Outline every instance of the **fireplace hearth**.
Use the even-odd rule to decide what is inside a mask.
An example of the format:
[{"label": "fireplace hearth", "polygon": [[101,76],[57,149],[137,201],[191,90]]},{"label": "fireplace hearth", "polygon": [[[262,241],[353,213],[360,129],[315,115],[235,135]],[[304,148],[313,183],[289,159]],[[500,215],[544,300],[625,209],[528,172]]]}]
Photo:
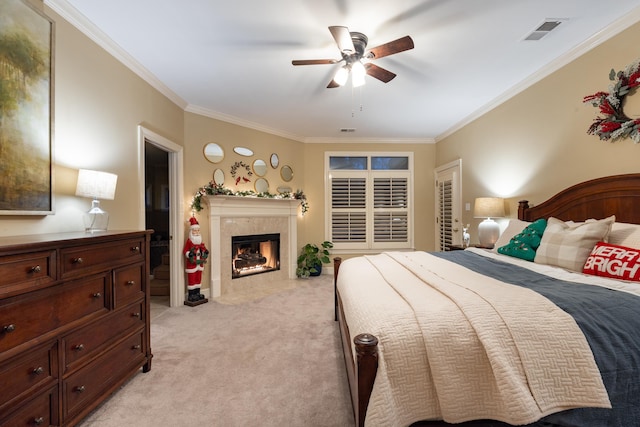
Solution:
[{"label": "fireplace hearth", "polygon": [[251,275],[276,271],[280,269],[280,234],[274,234],[247,235],[241,236],[232,236],[232,279],[243,277]]}]

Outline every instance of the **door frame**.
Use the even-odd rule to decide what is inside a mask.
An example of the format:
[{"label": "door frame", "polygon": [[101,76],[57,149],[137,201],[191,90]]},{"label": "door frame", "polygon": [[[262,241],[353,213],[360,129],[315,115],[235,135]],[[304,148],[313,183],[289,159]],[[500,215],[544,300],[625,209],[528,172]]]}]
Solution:
[{"label": "door frame", "polygon": [[169,185],[169,230],[170,238],[169,242],[170,264],[170,307],[176,307],[182,305],[184,301],[184,276],[181,264],[182,257],[180,256],[184,239],[183,173],[183,147],[176,143],[140,125],[138,125],[138,169],[139,193],[140,197],[139,228],[146,229],[145,210],[145,141],[168,153]]}]

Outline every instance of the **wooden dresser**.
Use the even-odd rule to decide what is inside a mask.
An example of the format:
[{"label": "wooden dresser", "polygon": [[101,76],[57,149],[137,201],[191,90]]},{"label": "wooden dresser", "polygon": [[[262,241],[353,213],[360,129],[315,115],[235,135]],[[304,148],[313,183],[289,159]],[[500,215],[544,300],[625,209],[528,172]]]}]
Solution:
[{"label": "wooden dresser", "polygon": [[151,369],[151,356],[149,328],[149,245],[150,231],[89,233],[82,232],[0,238],[0,426],[73,425],[78,422],[141,368],[144,373]]}]

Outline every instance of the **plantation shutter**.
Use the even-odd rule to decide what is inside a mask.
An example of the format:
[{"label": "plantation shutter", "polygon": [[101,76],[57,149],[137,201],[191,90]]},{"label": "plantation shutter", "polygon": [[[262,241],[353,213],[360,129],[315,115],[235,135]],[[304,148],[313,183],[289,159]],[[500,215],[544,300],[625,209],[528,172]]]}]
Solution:
[{"label": "plantation shutter", "polygon": [[438,182],[439,210],[438,220],[439,232],[439,249],[444,250],[453,243],[453,211],[452,188],[453,190],[452,179]]},{"label": "plantation shutter", "polygon": [[373,189],[374,208],[373,221],[374,243],[387,242],[408,242],[408,181],[406,177],[398,178],[381,177],[379,178],[374,178]]},{"label": "plantation shutter", "polygon": [[334,177],[331,181],[331,206],[332,212],[331,239],[334,243],[345,242],[365,242],[367,233],[366,226],[366,177]]}]

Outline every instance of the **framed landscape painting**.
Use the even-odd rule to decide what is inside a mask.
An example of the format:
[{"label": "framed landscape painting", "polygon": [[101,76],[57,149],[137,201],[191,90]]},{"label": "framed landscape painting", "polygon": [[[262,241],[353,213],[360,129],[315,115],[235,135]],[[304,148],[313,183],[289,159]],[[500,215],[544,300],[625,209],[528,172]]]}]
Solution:
[{"label": "framed landscape painting", "polygon": [[53,55],[54,23],[40,10],[26,0],[1,0],[0,5],[0,215],[43,215],[52,214],[54,210],[53,181]]}]

